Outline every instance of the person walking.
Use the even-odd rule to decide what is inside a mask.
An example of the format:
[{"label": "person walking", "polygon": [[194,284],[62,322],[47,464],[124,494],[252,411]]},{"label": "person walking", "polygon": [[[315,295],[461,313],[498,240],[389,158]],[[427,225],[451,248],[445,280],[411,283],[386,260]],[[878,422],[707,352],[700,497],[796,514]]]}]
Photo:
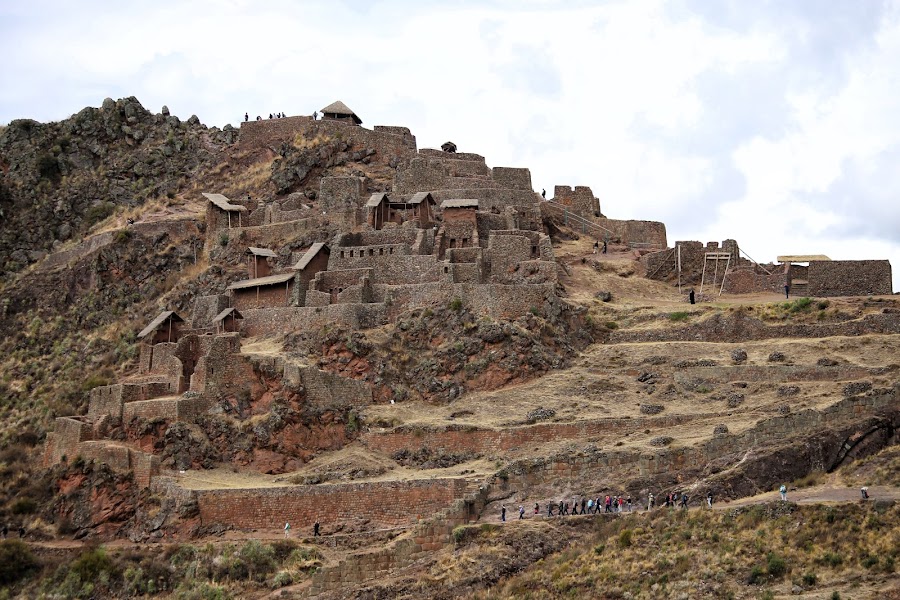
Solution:
[{"label": "person walking", "polygon": [[524,518],[524,516],[525,510],[523,505],[520,505],[519,510],[519,520],[523,520]]},{"label": "person walking", "polygon": [[542,197],[545,201],[546,199],[546,190],[544,189],[542,189]]},{"label": "person walking", "polygon": [[553,517],[554,516],[553,511],[554,503],[552,502],[548,502],[548,512],[547,516],[549,517]]},{"label": "person walking", "polygon": [[290,525],[287,521],[284,526],[284,534],[287,539],[288,535],[289,537]]},{"label": "person walking", "polygon": [[504,522],[506,521],[506,508],[504,504],[501,509],[501,521]]},{"label": "person walking", "polygon": [[536,517],[539,513],[539,504],[536,502],[534,506],[534,514]]},{"label": "person walking", "polygon": [[587,502],[586,498],[582,498],[581,503],[581,513],[582,515],[586,514],[586,508]]},{"label": "person walking", "polygon": [[648,494],[648,511],[652,510],[654,507],[655,500],[653,495],[652,492]]},{"label": "person walking", "polygon": [[314,524],[313,531],[314,537],[319,537],[320,535],[320,524],[317,520]]},{"label": "person walking", "polygon": [[686,493],[682,493],[681,498],[681,506],[684,510],[688,508],[688,496]]},{"label": "person walking", "polygon": [[782,484],[779,489],[780,494],[782,502],[787,500],[787,489],[785,484]]},{"label": "person walking", "polygon": [[689,292],[689,303],[693,305],[695,304],[695,291],[692,287]]},{"label": "person walking", "polygon": [[789,297],[789,293],[790,285],[786,282],[783,287],[784,289],[785,294],[785,298],[788,299]]},{"label": "person walking", "polygon": [[[865,486],[860,489],[861,495],[861,499],[864,500],[868,499],[869,497],[868,491],[868,487]],[[4,529],[4,539],[6,531],[4,527]]]},{"label": "person walking", "polygon": [[629,495],[626,500],[626,503],[628,512],[632,512],[633,511],[633,507],[632,500],[631,496]]},{"label": "person walking", "polygon": [[708,491],[707,496],[707,502],[708,508],[712,509],[712,495],[711,491]]},{"label": "person walking", "polygon": [[595,241],[593,245],[593,254],[597,254],[598,252],[599,246],[599,242],[597,241]]}]

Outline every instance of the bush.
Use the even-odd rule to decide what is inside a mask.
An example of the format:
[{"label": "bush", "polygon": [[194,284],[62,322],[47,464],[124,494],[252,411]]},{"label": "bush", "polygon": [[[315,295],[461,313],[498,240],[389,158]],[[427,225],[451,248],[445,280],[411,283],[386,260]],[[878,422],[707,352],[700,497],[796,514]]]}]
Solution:
[{"label": "bush", "polygon": [[631,546],[632,542],[632,530],[626,529],[620,532],[618,540],[618,543],[621,548],[626,548]]},{"label": "bush", "polygon": [[763,568],[757,565],[752,568],[747,580],[747,583],[751,585],[756,585],[762,582],[765,574]]},{"label": "bush", "polygon": [[452,311],[456,312],[460,312],[463,306],[463,301],[459,298],[455,298],[450,301],[448,306]]},{"label": "bush", "polygon": [[787,570],[785,561],[782,557],[770,552],[767,558],[767,571],[769,575],[775,578],[779,578],[783,577]]},{"label": "bush", "polygon": [[85,220],[88,226],[91,226],[109,217],[115,211],[115,205],[109,201],[91,206],[85,213]]},{"label": "bush", "polygon": [[18,515],[31,514],[35,512],[37,508],[37,504],[33,499],[26,497],[22,498],[19,498],[12,503],[10,510],[13,514]]},{"label": "bush", "polygon": [[279,571],[275,576],[272,581],[272,588],[279,588],[288,586],[293,583],[293,578],[290,572],[286,571]]},{"label": "bush", "polygon": [[246,566],[249,579],[254,580],[261,576],[265,576],[275,569],[274,552],[273,548],[256,540],[252,540],[243,545],[238,554],[239,558],[243,561]]},{"label": "bush", "polygon": [[610,330],[614,330],[618,328],[618,323],[614,321],[609,321],[605,323],[606,328]]},{"label": "bush", "polygon": [[227,232],[221,232],[218,239],[219,245],[224,247],[228,245],[229,241],[229,236]]},{"label": "bush", "polygon": [[690,317],[689,313],[685,311],[678,311],[670,314],[669,319],[674,322],[678,322],[685,321]]},{"label": "bush", "polygon": [[104,548],[100,547],[95,549],[86,551],[75,560],[70,566],[70,572],[77,576],[81,582],[90,582],[97,581],[100,577],[102,572],[107,574],[107,576],[117,574],[117,570],[112,560],[107,554]]},{"label": "bush", "polygon": [[817,576],[813,573],[805,573],[802,577],[802,581],[805,586],[809,587],[815,585],[817,581]]},{"label": "bush", "polygon": [[25,577],[40,565],[27,545],[20,540],[10,539],[0,541],[0,585],[12,584]]}]

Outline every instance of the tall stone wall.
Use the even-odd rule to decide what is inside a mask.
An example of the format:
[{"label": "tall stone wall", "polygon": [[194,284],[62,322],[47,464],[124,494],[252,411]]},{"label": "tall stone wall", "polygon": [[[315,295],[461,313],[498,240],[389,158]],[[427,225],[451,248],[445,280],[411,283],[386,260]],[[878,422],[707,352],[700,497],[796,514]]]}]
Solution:
[{"label": "tall stone wall", "polygon": [[533,192],[530,170],[526,168],[498,167],[493,167],[491,174],[492,178],[498,187],[526,190],[530,192]]},{"label": "tall stone wall", "polygon": [[319,208],[329,213],[338,213],[350,209],[358,209],[363,202],[364,190],[363,180],[358,177],[326,177],[321,180],[318,198]]},{"label": "tall stone wall", "polygon": [[283,366],[283,378],[294,386],[302,385],[306,391],[306,398],[308,402],[320,407],[360,407],[369,405],[372,401],[372,390],[366,383],[310,367],[305,367],[288,363]]},{"label": "tall stone wall", "polygon": [[292,305],[294,278],[285,282],[257,287],[251,287],[232,290],[232,305],[242,313],[247,310]]},{"label": "tall stone wall", "polygon": [[308,530],[317,521],[326,527],[332,524],[365,521],[377,528],[392,527],[414,524],[420,516],[434,513],[446,508],[466,491],[466,481],[462,479],[440,479],[436,480],[375,482],[350,484],[242,489],[198,490],[197,495],[201,521],[204,526],[219,524],[242,529],[281,528],[286,521],[296,530]]},{"label": "tall stone wall", "polygon": [[808,291],[810,296],[826,297],[833,296],[885,295],[892,294],[892,275],[890,262],[886,260],[847,260],[843,261],[810,261],[808,271]]},{"label": "tall stone wall", "polygon": [[594,195],[590,187],[586,186],[575,186],[574,188],[564,185],[557,185],[554,189],[554,194],[553,201],[563,205],[573,212],[587,219],[591,219],[595,216],[595,212],[600,212],[600,204],[598,199]]},{"label": "tall stone wall", "polygon": [[288,307],[251,310],[244,313],[243,330],[248,336],[252,336],[318,329],[330,325],[354,329],[367,329],[384,324],[387,320],[386,306],[380,303],[371,304],[333,304],[322,306]]}]

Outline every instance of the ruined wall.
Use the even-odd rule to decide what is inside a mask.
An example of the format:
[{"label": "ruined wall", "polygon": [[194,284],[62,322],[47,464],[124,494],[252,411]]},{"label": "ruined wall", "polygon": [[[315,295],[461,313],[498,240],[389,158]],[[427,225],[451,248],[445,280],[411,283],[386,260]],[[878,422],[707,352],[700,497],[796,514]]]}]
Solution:
[{"label": "ruined wall", "polygon": [[394,318],[406,309],[445,306],[454,298],[458,298],[475,312],[498,318],[508,318],[513,319],[535,310],[543,310],[548,302],[556,302],[555,284],[551,283],[531,285],[478,284],[468,283],[447,283],[439,282],[397,286],[383,286],[385,297],[391,299],[389,317]]},{"label": "ruined wall", "polygon": [[409,245],[413,244],[417,238],[418,232],[414,229],[409,229],[397,227],[389,227],[375,231],[367,231],[343,233],[338,236],[333,251],[335,251],[349,247],[366,246],[364,247],[374,246]]},{"label": "ruined wall", "polygon": [[219,524],[243,529],[260,528],[280,528],[288,521],[295,530],[308,529],[317,521],[326,527],[333,523],[348,523],[365,520],[378,528],[415,524],[420,515],[427,515],[446,508],[465,491],[466,481],[461,479],[440,479],[442,480],[374,482],[352,484],[243,489],[197,490],[201,521],[204,526]]},{"label": "ruined wall", "polygon": [[239,146],[243,149],[266,147],[275,147],[282,142],[292,142],[296,136],[305,130],[308,125],[312,123],[312,116],[296,116],[279,119],[269,119],[255,120],[255,115],[250,115],[251,120],[240,123],[240,129]]},{"label": "ruined wall", "polygon": [[540,196],[530,190],[506,188],[498,188],[485,186],[473,187],[461,187],[429,190],[438,205],[443,201],[449,199],[470,198],[479,200],[479,209],[483,211],[497,210],[502,211],[511,206],[524,209],[536,207]]},{"label": "ruined wall", "polygon": [[230,300],[228,294],[217,294],[215,295],[201,296],[195,299],[191,319],[191,328],[198,329],[207,328],[213,326],[212,320],[223,310],[230,307]]},{"label": "ruined wall", "polygon": [[287,307],[250,310],[244,313],[243,330],[248,336],[252,336],[318,329],[327,326],[337,326],[355,329],[367,329],[387,323],[387,315],[385,305],[378,303],[370,304],[334,304],[323,306]]},{"label": "ruined wall", "polygon": [[302,386],[306,391],[306,401],[319,407],[327,408],[340,407],[360,407],[369,405],[372,401],[372,390],[366,383],[309,367],[304,367],[293,364],[283,364],[283,376],[286,381],[295,386]]},{"label": "ruined wall", "polygon": [[591,219],[595,216],[595,212],[600,212],[600,204],[598,199],[594,195],[590,187],[586,186],[576,186],[573,188],[566,185],[557,185],[554,189],[553,201],[563,205],[573,212],[587,219]]},{"label": "ruined wall", "polygon": [[526,190],[530,192],[533,191],[530,170],[526,168],[498,167],[493,167],[491,174],[492,178],[498,187],[518,189]]},{"label": "ruined wall", "polygon": [[834,296],[881,295],[892,294],[892,275],[890,262],[886,260],[848,260],[844,261],[810,261],[808,271],[808,295],[821,297]]},{"label": "ruined wall", "polygon": [[329,213],[339,213],[343,211],[358,209],[363,202],[364,188],[363,180],[358,177],[325,177],[321,180],[318,198],[319,208]]},{"label": "ruined wall", "polygon": [[514,275],[521,261],[530,260],[532,255],[532,247],[531,240],[524,236],[512,235],[491,236],[489,241],[488,256],[491,266],[491,280],[500,283],[514,283],[511,281],[507,281],[509,277]]}]

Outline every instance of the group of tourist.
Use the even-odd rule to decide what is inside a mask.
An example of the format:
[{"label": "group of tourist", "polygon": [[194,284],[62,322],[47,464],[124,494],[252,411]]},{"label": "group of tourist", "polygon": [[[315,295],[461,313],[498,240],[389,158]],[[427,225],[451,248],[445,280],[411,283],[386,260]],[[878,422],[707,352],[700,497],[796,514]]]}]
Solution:
[{"label": "group of tourist", "polygon": [[[286,118],[286,114],[281,112],[276,113],[270,113],[267,119],[277,119]],[[245,111],[245,117],[244,121],[247,122],[249,119],[249,114]],[[263,120],[261,116],[258,115],[256,118],[257,122]]]},{"label": "group of tourist", "polygon": [[[607,495],[596,499],[587,497],[575,498],[571,501],[561,500],[548,503],[546,513],[547,517],[610,513],[633,512],[636,506],[631,496],[615,495]],[[660,506],[662,507],[687,509],[690,498],[687,493],[672,492],[666,495]],[[639,508],[645,506],[648,511],[656,508],[657,498],[649,492],[646,503],[638,503]],[[706,498],[707,507],[712,509],[713,499],[712,493],[708,492]],[[502,505],[500,517],[501,521],[506,521],[507,507]],[[519,519],[524,519],[526,511],[523,505],[519,505]],[[536,502],[533,509],[534,516],[540,515],[540,505]]]},{"label": "group of tourist", "polygon": [[[8,524],[4,524],[1,531],[0,529],[0,534],[2,534],[2,539],[7,539],[10,529]],[[18,529],[19,538],[24,538],[26,534],[25,526],[20,526]]]}]

